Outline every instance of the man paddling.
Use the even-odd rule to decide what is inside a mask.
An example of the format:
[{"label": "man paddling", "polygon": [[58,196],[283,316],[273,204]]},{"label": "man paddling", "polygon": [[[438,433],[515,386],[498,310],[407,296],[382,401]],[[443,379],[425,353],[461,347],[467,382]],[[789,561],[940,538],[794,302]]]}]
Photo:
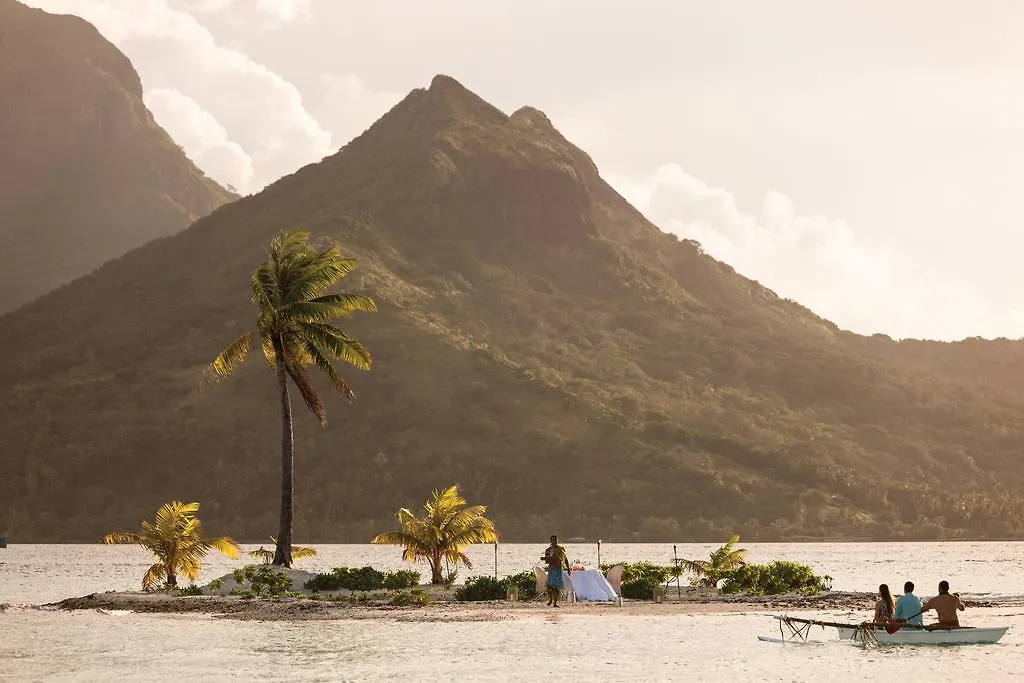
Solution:
[{"label": "man paddling", "polygon": [[949,581],[943,580],[938,585],[939,595],[931,598],[922,605],[921,612],[935,609],[938,623],[930,626],[936,628],[959,628],[959,624],[957,612],[965,610],[965,606],[957,594],[949,594]]},{"label": "man paddling", "polygon": [[904,595],[897,600],[895,607],[895,618],[897,622],[904,622],[913,625],[923,625],[922,602],[920,598],[912,593],[916,587],[912,581],[906,581],[904,588]]},{"label": "man paddling", "polygon": [[551,544],[545,551],[541,559],[547,564],[546,585],[548,597],[548,606],[558,607],[558,599],[564,586],[563,566],[567,572],[572,572],[564,548],[558,545],[556,535],[551,535],[550,540]]}]

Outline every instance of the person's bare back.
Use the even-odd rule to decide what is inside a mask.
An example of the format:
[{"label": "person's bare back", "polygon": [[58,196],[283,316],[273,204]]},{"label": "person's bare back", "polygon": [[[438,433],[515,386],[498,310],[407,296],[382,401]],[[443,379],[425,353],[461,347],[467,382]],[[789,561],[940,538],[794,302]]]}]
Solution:
[{"label": "person's bare back", "polygon": [[[926,601],[922,607],[922,611],[935,610],[939,626],[948,627],[959,627],[958,613],[956,612],[965,610],[965,606],[957,594],[952,594],[948,593],[948,585],[945,581],[940,584],[940,594],[933,597]],[[943,584],[945,584],[945,590],[943,590]]]}]

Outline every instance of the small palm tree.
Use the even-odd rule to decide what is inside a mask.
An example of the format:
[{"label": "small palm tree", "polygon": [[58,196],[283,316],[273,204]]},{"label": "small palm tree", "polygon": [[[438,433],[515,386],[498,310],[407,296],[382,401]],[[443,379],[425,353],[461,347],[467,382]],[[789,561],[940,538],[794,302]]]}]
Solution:
[{"label": "small palm tree", "polygon": [[736,548],[736,544],[740,541],[740,535],[732,534],[726,543],[711,553],[708,560],[680,560],[681,568],[699,577],[698,585],[709,587],[715,586],[725,573],[736,569],[745,564],[746,549]]},{"label": "small palm tree", "polygon": [[281,511],[273,564],[291,567],[291,546],[294,512],[294,440],[292,411],[288,387],[290,377],[310,411],[326,426],[326,412],[322,401],[310,382],[305,369],[314,364],[345,397],[354,400],[354,394],[334,366],[334,361],[342,361],[362,370],[370,369],[371,355],[360,343],[329,323],[334,319],[345,318],[357,312],[376,311],[376,305],[370,297],[345,293],[327,294],[328,290],[356,267],[356,261],[343,258],[337,243],[319,249],[309,244],[309,234],[303,231],[279,233],[271,242],[269,257],[253,273],[251,279],[251,299],[259,307],[255,329],[246,332],[218,355],[204,373],[204,382],[216,381],[230,374],[244,361],[254,340],[258,340],[266,360],[276,371],[282,415]]},{"label": "small palm tree", "polygon": [[212,549],[218,550],[233,560],[239,556],[240,547],[229,537],[205,537],[200,520],[196,516],[200,503],[186,503],[174,501],[159,507],[154,522],[142,521],[141,533],[113,532],[104,537],[103,542],[107,544],[133,544],[142,546],[154,554],[158,561],[148,569],[143,578],[143,590],[152,590],[164,580],[168,586],[176,586],[178,573],[191,581],[198,575],[203,557]]},{"label": "small palm tree", "polygon": [[408,561],[426,559],[430,567],[432,584],[443,584],[442,567],[447,563],[457,567],[461,564],[472,569],[472,563],[463,552],[464,548],[476,543],[494,543],[499,538],[493,522],[484,516],[487,507],[480,505],[467,507],[467,502],[458,494],[457,485],[443,491],[433,490],[431,499],[424,506],[424,516],[418,517],[404,507],[397,514],[400,530],[380,534],[371,541],[375,544],[404,545],[403,560]]},{"label": "small palm tree", "polygon": [[[292,560],[296,560],[311,557],[315,557],[317,553],[316,549],[309,547],[292,545],[290,549]],[[274,551],[265,549],[261,547],[248,553],[250,557],[260,560],[262,564],[271,564],[275,554]],[[271,544],[276,546],[276,538],[272,537],[270,539]]]}]

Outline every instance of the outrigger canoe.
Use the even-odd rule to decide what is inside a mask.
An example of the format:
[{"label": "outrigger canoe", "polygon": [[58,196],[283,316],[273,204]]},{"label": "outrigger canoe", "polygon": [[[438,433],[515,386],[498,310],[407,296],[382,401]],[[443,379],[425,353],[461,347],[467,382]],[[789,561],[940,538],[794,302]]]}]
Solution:
[{"label": "outrigger canoe", "polygon": [[829,627],[836,628],[840,639],[869,644],[944,645],[979,644],[989,644],[996,643],[1007,633],[1008,627],[965,627],[946,629],[934,628],[905,624],[900,624],[898,628],[861,624],[838,623],[784,616],[776,616],[780,623],[781,638],[759,636],[760,640],[772,642],[806,642],[811,626]]}]

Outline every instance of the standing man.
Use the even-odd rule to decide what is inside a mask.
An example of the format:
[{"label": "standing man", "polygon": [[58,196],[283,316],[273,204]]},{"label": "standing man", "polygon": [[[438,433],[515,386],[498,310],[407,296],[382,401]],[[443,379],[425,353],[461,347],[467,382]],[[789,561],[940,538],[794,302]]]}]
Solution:
[{"label": "standing man", "polygon": [[551,535],[550,540],[550,545],[545,551],[541,559],[547,564],[546,584],[548,599],[548,606],[558,607],[558,599],[565,585],[563,567],[567,573],[572,572],[564,548],[558,545],[556,535]]},{"label": "standing man", "polygon": [[959,628],[959,624],[957,612],[965,610],[965,605],[960,599],[958,594],[949,594],[949,581],[943,580],[938,585],[939,595],[931,598],[922,605],[922,611],[935,610],[938,621],[934,626],[938,628]]},{"label": "standing man", "polygon": [[904,586],[904,595],[897,600],[895,608],[895,620],[898,622],[903,622],[914,625],[923,625],[922,602],[920,598],[913,594],[915,587],[913,582],[907,581]]}]

